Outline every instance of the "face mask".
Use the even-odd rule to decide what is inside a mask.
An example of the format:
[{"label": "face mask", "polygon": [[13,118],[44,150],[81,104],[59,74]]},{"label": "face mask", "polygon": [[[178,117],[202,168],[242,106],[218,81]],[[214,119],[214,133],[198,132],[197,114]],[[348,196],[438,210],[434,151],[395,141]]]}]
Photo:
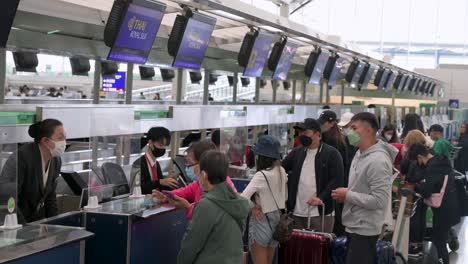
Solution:
[{"label": "face mask", "polygon": [[52,157],[59,157],[64,154],[66,147],[66,141],[64,140],[60,141],[52,141],[55,143],[55,147],[54,148],[50,150]]},{"label": "face mask", "polygon": [[345,136],[349,134],[350,129],[348,128],[343,128],[342,131]]},{"label": "face mask", "polygon": [[301,135],[299,138],[299,139],[301,143],[304,147],[308,147],[312,144],[312,140],[311,138],[304,135]]},{"label": "face mask", "polygon": [[161,149],[154,147],[153,148],[151,151],[154,157],[155,156],[157,158],[164,156],[166,152],[166,149]]},{"label": "face mask", "polygon": [[359,134],[353,130],[350,130],[348,134],[347,135],[348,140],[350,144],[351,145],[357,147],[359,144],[361,139]]},{"label": "face mask", "polygon": [[185,167],[185,171],[187,176],[188,177],[193,181],[197,181],[198,179],[198,177],[196,175],[193,167],[187,167],[186,169]]},{"label": "face mask", "polygon": [[384,135],[386,140],[389,141],[392,139],[393,135],[391,134],[386,134]]}]

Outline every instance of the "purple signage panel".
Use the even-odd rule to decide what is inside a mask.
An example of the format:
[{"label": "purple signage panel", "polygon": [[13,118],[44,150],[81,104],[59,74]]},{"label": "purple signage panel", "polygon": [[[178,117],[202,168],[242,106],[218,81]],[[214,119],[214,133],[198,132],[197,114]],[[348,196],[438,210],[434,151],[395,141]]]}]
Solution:
[{"label": "purple signage panel", "polygon": [[126,72],[120,71],[119,72],[115,74],[114,78],[107,77],[103,77],[102,82],[102,90],[108,92],[112,92],[121,91],[125,90],[125,84]]},{"label": "purple signage panel", "polygon": [[196,70],[200,69],[203,60],[215,25],[202,22],[195,19],[191,18],[188,22],[176,57],[172,66],[177,67],[191,69]]},{"label": "purple signage panel", "polygon": [[164,12],[140,6],[134,4],[130,4],[116,39],[108,57],[109,60],[142,64],[146,63],[147,59],[152,47],[163,17]]},{"label": "purple signage panel", "polygon": [[341,72],[342,67],[343,68],[345,60],[343,59],[345,58],[337,58],[336,62],[333,68],[328,82],[328,86],[335,86],[337,81],[340,76]]},{"label": "purple signage panel", "polygon": [[271,48],[271,45],[273,41],[273,35],[261,32],[260,32],[256,39],[252,50],[250,56],[248,64],[244,71],[244,76],[254,77],[258,77],[262,75],[263,70],[268,57],[269,52]]},{"label": "purple signage panel", "polygon": [[273,75],[273,79],[278,80],[286,80],[291,65],[296,52],[298,47],[299,46],[293,43],[287,43],[283,50],[283,51],[275,71]]},{"label": "purple signage panel", "polygon": [[315,66],[312,72],[311,77],[309,81],[309,83],[314,84],[319,84],[321,79],[323,75],[323,71],[328,61],[330,55],[326,52],[321,52],[318,58]]}]

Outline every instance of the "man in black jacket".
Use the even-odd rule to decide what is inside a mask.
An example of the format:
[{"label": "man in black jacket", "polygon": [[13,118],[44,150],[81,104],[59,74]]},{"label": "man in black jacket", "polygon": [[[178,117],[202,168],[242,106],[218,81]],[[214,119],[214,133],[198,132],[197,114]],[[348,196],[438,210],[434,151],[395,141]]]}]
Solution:
[{"label": "man in black jacket", "polygon": [[325,213],[325,227],[324,232],[332,232],[333,228],[334,220],[331,214],[334,208],[331,196],[331,191],[338,187],[343,186],[344,176],[344,171],[342,158],[339,152],[334,148],[322,142],[321,141],[321,130],[319,122],[315,119],[307,118],[301,125],[305,132],[300,138],[301,142],[303,146],[296,148],[283,160],[282,165],[288,173],[288,193],[287,210],[293,213],[296,228],[307,228],[307,218],[311,215],[311,229],[322,231],[321,220],[323,205]]}]

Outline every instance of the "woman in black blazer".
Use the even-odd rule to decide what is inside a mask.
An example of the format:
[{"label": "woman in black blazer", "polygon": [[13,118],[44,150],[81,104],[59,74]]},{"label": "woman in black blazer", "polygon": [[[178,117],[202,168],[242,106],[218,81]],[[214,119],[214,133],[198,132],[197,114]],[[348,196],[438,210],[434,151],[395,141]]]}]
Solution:
[{"label": "woman in black blazer", "polygon": [[169,145],[171,138],[170,131],[163,127],[153,127],[148,132],[143,139],[142,145],[144,146],[148,145],[148,148],[144,155],[138,159],[133,163],[131,177],[133,187],[135,184],[135,176],[139,174],[140,176],[140,183],[142,194],[152,194],[152,189],[159,189],[167,187],[170,189],[178,188],[178,184],[176,180],[172,178],[163,178],[163,174],[160,165],[156,159],[165,155],[165,147]]},{"label": "woman in black blazer", "polygon": [[435,193],[440,193],[446,174],[448,179],[443,199],[440,208],[432,208],[433,214],[433,225],[432,242],[437,248],[439,263],[449,264],[449,255],[447,249],[447,243],[450,228],[459,223],[460,221],[457,192],[455,186],[453,171],[449,160],[445,156],[439,155],[432,155],[428,149],[423,145],[418,143],[412,145],[408,151],[408,159],[417,161],[418,165],[424,169],[423,173],[424,179],[421,183],[416,186],[416,192],[420,194],[423,198],[428,198]]},{"label": "woman in black blazer", "polygon": [[30,126],[28,132],[31,137],[34,138],[34,142],[25,144],[20,147],[17,152],[8,159],[2,172],[2,179],[17,177],[17,206],[18,223],[26,223],[40,220],[47,217],[51,217],[57,215],[56,182],[61,169],[61,161],[60,156],[65,152],[66,144],[64,127],[60,121],[53,119],[46,119]]}]

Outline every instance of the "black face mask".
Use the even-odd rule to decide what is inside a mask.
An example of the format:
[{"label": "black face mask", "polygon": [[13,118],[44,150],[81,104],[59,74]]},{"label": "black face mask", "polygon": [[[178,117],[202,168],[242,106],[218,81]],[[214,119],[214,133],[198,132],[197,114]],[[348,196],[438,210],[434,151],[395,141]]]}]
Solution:
[{"label": "black face mask", "polygon": [[166,149],[160,149],[156,147],[153,146],[153,150],[152,148],[151,151],[154,157],[155,156],[157,158],[164,156],[166,152]]},{"label": "black face mask", "polygon": [[301,143],[304,147],[308,147],[312,144],[312,140],[311,138],[304,135],[301,135],[299,138],[299,139]]}]

